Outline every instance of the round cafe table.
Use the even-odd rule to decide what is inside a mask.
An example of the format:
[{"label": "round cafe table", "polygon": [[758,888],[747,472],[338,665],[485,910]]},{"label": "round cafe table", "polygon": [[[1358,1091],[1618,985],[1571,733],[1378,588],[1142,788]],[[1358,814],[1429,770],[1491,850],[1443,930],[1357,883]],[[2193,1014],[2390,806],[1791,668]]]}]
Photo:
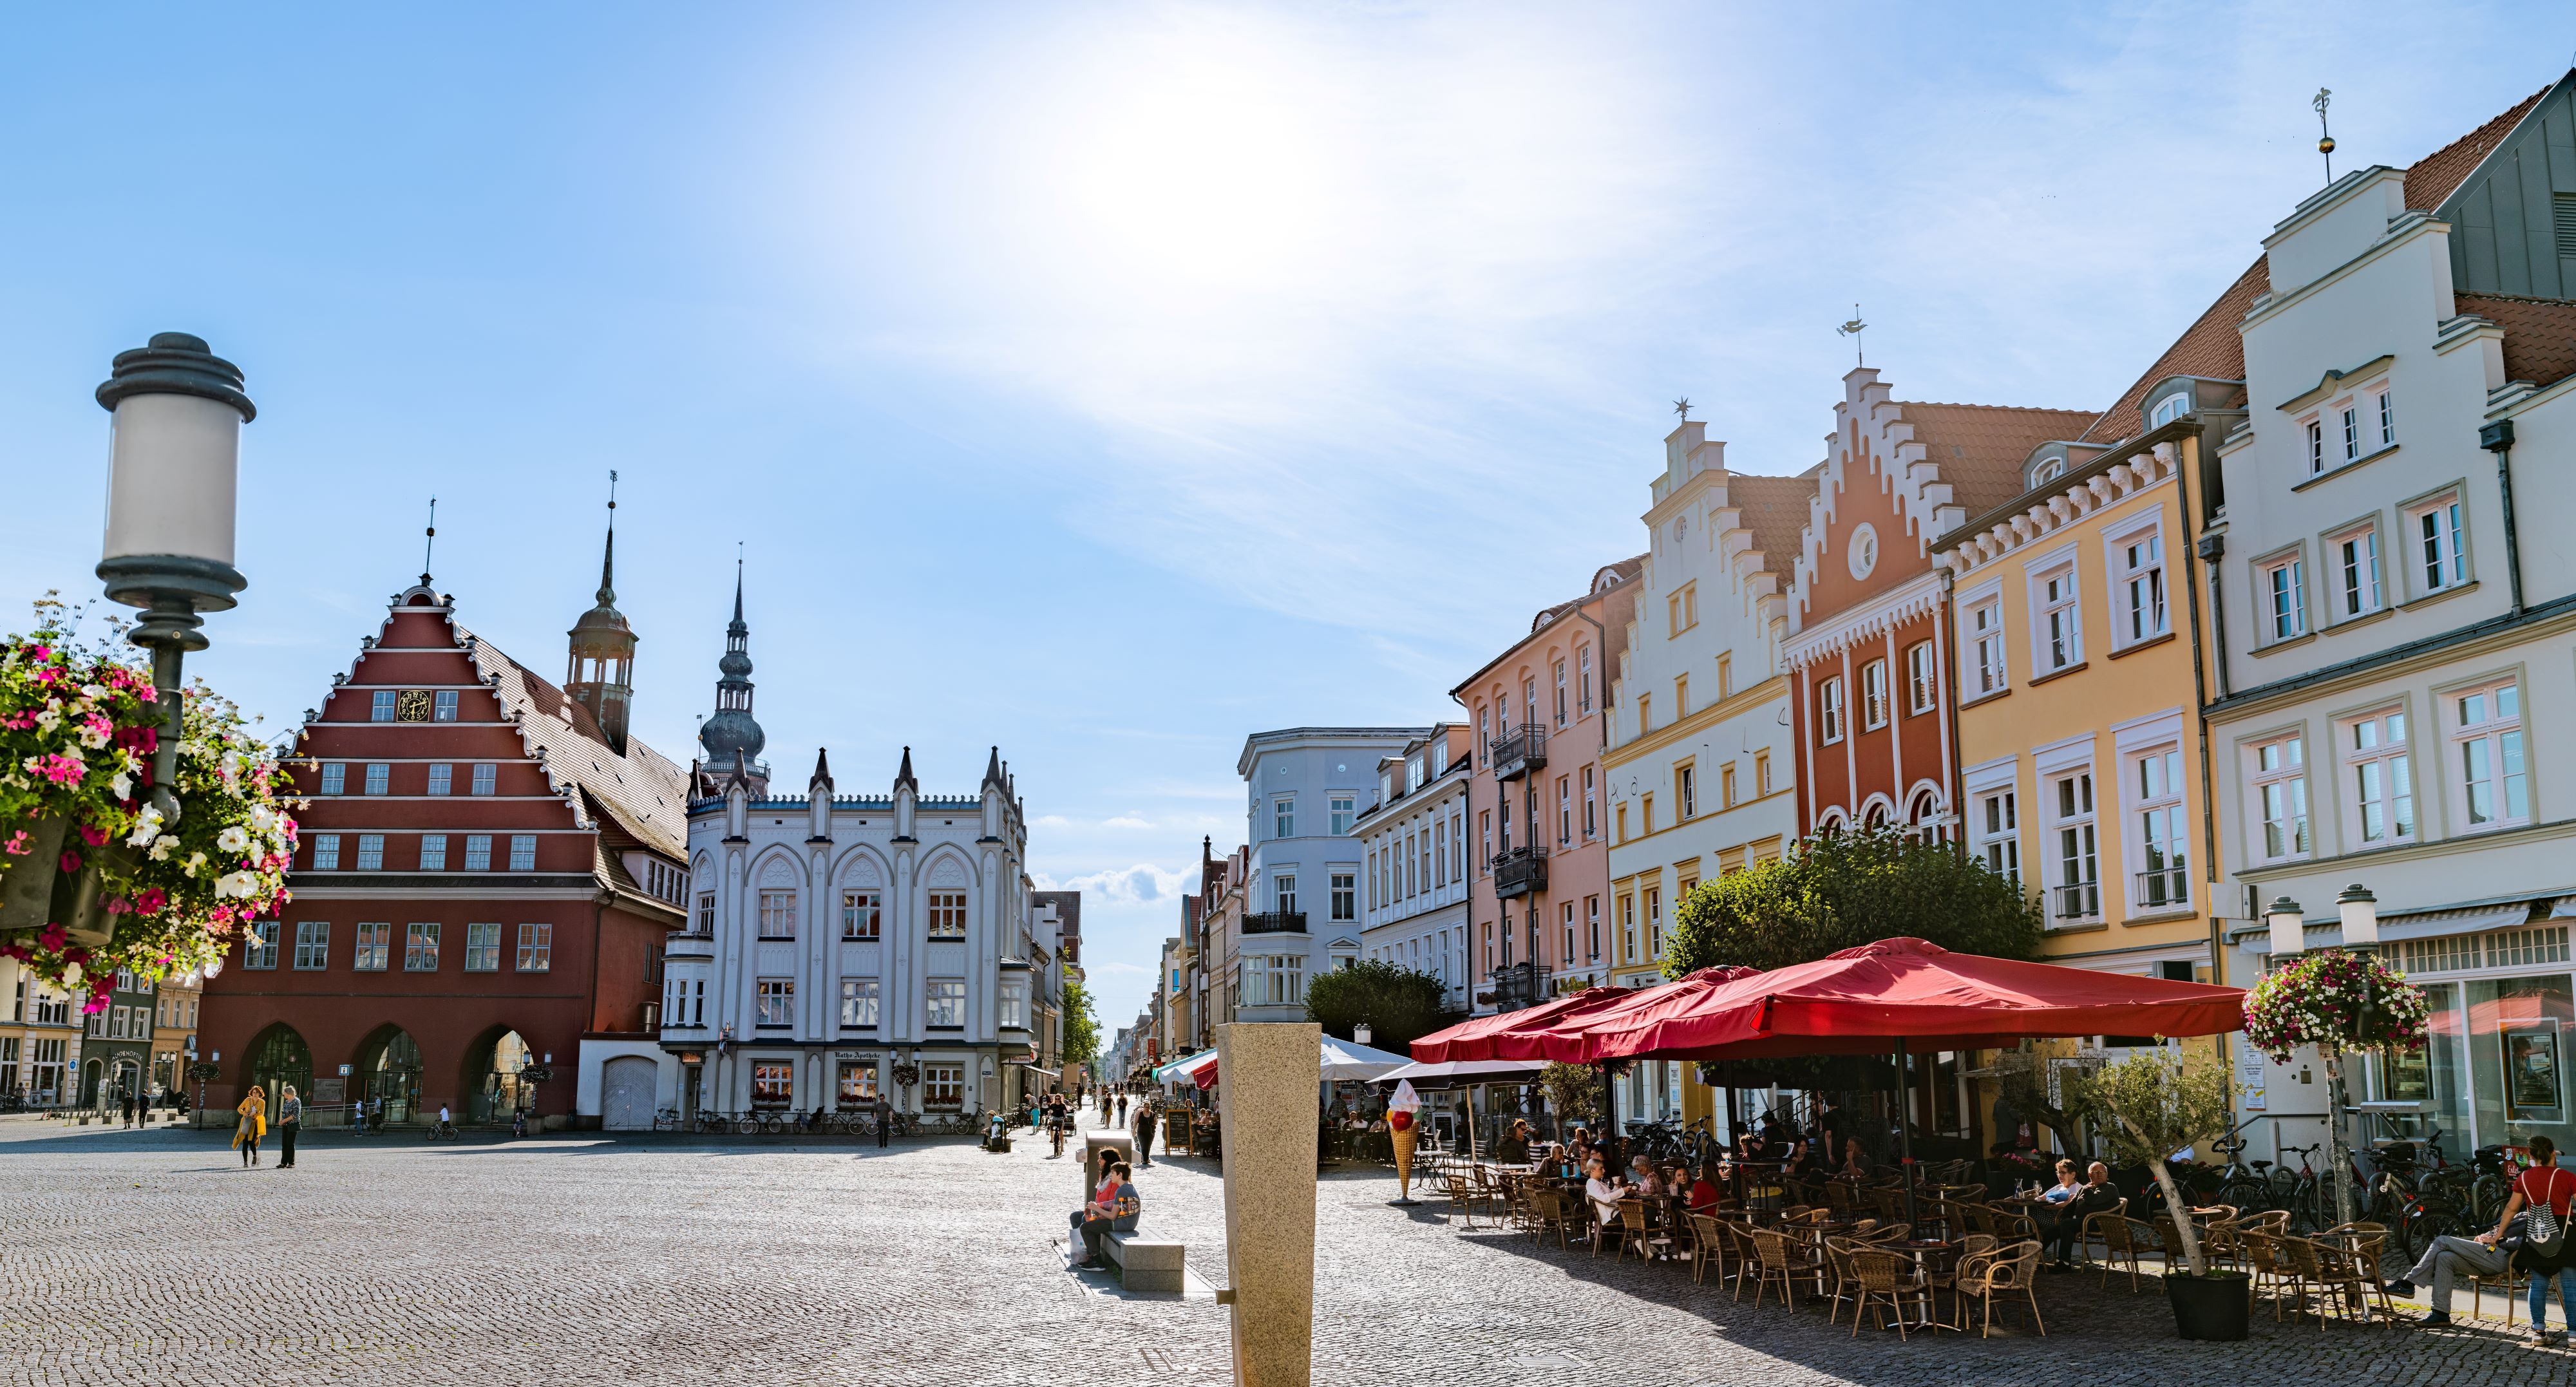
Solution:
[{"label": "round cafe table", "polygon": [[1954,1271],[1960,1259],[1964,1243],[1943,1239],[1914,1239],[1886,1245],[1887,1250],[1909,1257],[1916,1265],[1921,1291],[1920,1300],[1925,1318],[1919,1322],[1907,1321],[1908,1329],[1953,1329],[1957,1327],[1938,1319],[1934,1312],[1934,1289],[1930,1278],[1937,1273]]}]

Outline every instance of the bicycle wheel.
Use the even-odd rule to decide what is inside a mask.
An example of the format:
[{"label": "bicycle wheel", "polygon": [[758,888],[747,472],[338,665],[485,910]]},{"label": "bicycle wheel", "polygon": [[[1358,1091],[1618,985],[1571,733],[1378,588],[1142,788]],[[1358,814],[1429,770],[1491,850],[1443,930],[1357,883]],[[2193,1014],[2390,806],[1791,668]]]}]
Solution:
[{"label": "bicycle wheel", "polygon": [[2240,1174],[2230,1178],[2219,1187],[2217,1203],[2237,1208],[2242,1213],[2248,1214],[2263,1211],[2270,1206],[2271,1190],[2268,1183]]}]

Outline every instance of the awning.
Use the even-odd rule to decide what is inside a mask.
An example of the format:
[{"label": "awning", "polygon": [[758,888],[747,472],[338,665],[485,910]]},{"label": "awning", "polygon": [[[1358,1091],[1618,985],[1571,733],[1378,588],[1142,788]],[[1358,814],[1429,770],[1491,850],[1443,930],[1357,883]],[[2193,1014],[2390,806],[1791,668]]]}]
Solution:
[{"label": "awning", "polygon": [[1373,1082],[1383,1086],[1409,1080],[1418,1090],[1447,1089],[1486,1083],[1516,1084],[1534,1082],[1547,1065],[1542,1060],[1490,1060],[1429,1063],[1417,1062],[1380,1075]]},{"label": "awning", "polygon": [[1161,1066],[1153,1071],[1154,1081],[1158,1083],[1170,1083],[1179,1081],[1185,1074],[1203,1063],[1213,1063],[1217,1052],[1210,1048]]},{"label": "awning", "polygon": [[1405,1057],[1326,1035],[1320,1041],[1320,1076],[1326,1082],[1374,1080],[1392,1070],[1405,1067],[1410,1063]]},{"label": "awning", "polygon": [[1494,1037],[1508,1031],[1524,1031],[1548,1024],[1572,1012],[1593,1010],[1632,995],[1627,988],[1593,987],[1552,999],[1524,1009],[1473,1018],[1415,1040],[1408,1047],[1413,1060],[1430,1063],[1497,1059],[1493,1051]]}]

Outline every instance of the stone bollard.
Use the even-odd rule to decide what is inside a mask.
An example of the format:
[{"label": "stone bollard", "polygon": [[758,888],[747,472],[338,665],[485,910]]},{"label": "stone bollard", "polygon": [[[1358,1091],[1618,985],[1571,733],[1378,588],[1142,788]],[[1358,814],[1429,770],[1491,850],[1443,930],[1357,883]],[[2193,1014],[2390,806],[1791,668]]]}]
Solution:
[{"label": "stone bollard", "polygon": [[1310,1387],[1316,1209],[1316,1095],[1320,1081],[1320,1027],[1313,1023],[1234,1023],[1217,1027],[1232,1344],[1237,1387]]}]

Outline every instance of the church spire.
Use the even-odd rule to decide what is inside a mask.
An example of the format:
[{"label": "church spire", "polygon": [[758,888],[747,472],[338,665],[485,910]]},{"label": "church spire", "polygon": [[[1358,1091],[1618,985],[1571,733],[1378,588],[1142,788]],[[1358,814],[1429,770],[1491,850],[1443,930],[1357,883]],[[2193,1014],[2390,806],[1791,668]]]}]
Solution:
[{"label": "church spire", "polygon": [[593,608],[583,614],[570,631],[565,693],[574,702],[588,709],[602,740],[620,756],[626,754],[632,698],[632,664],[637,639],[623,614],[616,607],[612,581],[616,472],[610,472],[609,523],[603,553],[602,577]]},{"label": "church spire", "polygon": [[[765,745],[765,734],[753,715],[752,661],[748,654],[748,627],[743,614],[743,564],[738,555],[733,617],[726,629],[725,651],[719,662],[720,677],[716,687],[716,712],[703,723],[698,736],[708,760],[716,765],[737,759],[751,765]],[[765,766],[756,771],[765,778]]]}]

